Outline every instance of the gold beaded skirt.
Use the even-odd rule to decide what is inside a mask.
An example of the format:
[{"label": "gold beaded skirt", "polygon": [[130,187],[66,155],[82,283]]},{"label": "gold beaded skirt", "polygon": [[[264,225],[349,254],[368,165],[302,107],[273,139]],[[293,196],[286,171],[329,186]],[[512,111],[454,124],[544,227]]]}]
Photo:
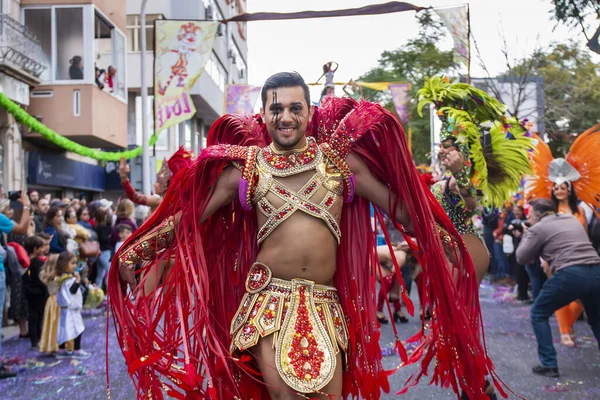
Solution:
[{"label": "gold beaded skirt", "polygon": [[281,377],[288,386],[301,393],[312,393],[318,391],[328,384],[333,377],[336,366],[336,355],[341,349],[345,355],[348,347],[348,332],[337,289],[301,279],[283,280],[272,277],[270,269],[265,264],[255,263],[249,272],[246,282],[246,292],[232,321],[230,330],[231,338],[231,352],[243,351],[255,346],[260,338],[273,334],[273,343],[276,354],[275,364]]}]

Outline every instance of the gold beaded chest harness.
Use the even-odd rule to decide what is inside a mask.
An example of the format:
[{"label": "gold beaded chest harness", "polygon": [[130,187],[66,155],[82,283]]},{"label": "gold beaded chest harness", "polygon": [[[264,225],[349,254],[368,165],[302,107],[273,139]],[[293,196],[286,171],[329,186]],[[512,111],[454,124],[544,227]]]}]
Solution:
[{"label": "gold beaded chest harness", "polygon": [[[334,164],[326,157],[314,138],[309,137],[306,148],[291,152],[278,152],[271,146],[258,150],[256,154],[255,172],[258,177],[255,187],[250,190],[252,202],[267,219],[259,230],[257,240],[260,245],[276,228],[296,212],[300,211],[323,221],[331,231],[339,243],[341,236],[339,225],[336,219],[330,211],[339,196],[343,196],[344,190],[344,178]],[[308,181],[297,191],[291,189],[277,179],[294,175],[311,170],[315,171]],[[327,188],[327,192],[321,201],[314,201],[313,197],[321,187]],[[266,197],[269,192],[283,201],[283,205],[277,207]]]}]

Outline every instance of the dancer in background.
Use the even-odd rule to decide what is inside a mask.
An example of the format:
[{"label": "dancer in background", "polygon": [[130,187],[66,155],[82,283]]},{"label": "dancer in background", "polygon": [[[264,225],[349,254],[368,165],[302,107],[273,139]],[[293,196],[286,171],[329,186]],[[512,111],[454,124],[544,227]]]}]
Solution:
[{"label": "dancer in background", "polygon": [[518,190],[522,177],[531,171],[528,160],[528,151],[533,145],[526,121],[520,122],[513,118],[508,119],[504,117],[505,106],[483,91],[464,83],[450,83],[447,78],[437,76],[426,79],[426,85],[419,91],[419,113],[425,105],[433,104],[442,122],[439,156],[441,165],[445,170],[445,177],[432,186],[432,191],[436,198],[448,215],[465,242],[475,265],[478,282],[481,282],[487,271],[489,264],[489,254],[483,239],[475,230],[472,219],[479,205],[502,207]]},{"label": "dancer in background", "polygon": [[[600,192],[600,133],[600,123],[577,137],[565,158],[553,158],[550,148],[542,139],[536,136],[536,145],[535,150],[531,155],[532,176],[527,182],[526,195],[529,200],[540,198],[552,199],[560,214],[572,214],[578,219],[587,232],[588,225],[584,210],[579,204],[580,200],[586,204],[593,210],[597,210],[600,205],[600,200],[598,196]],[[573,326],[583,311],[583,307],[580,301],[575,301],[555,311],[561,335],[561,343],[567,347],[573,347],[575,336]]]},{"label": "dancer in background", "polygon": [[182,146],[168,160],[164,159],[157,175],[156,182],[154,185],[154,195],[145,195],[136,192],[129,179],[130,168],[125,159],[121,157],[119,169],[119,175],[121,179],[121,183],[128,198],[132,201],[137,204],[149,206],[153,212],[162,201],[162,196],[166,191],[169,185],[170,180],[178,171],[191,165],[193,161],[193,154]]}]

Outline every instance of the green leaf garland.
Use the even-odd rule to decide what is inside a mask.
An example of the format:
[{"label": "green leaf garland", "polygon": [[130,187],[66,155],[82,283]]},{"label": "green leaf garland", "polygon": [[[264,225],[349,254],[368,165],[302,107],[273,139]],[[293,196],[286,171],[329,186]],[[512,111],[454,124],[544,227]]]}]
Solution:
[{"label": "green leaf garland", "polygon": [[[27,126],[31,130],[38,133],[47,140],[60,147],[80,155],[103,161],[119,161],[121,157],[127,159],[131,159],[139,156],[142,152],[142,145],[134,149],[120,152],[107,152],[98,150],[83,146],[57,133],[40,122],[28,113],[2,93],[0,93],[0,105],[15,117],[17,121]],[[150,137],[149,146],[153,146],[158,139],[158,135],[154,134]]]}]

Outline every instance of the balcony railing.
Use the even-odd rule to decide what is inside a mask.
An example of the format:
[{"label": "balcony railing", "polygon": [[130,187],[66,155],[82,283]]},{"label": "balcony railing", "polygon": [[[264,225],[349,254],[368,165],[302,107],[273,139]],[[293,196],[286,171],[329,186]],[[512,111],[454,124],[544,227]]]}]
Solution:
[{"label": "balcony railing", "polygon": [[6,14],[0,14],[0,63],[4,68],[8,67],[21,76],[24,73],[33,77],[38,81],[33,83],[39,83],[39,77],[48,67],[46,60],[39,41],[34,33],[26,27]]}]

